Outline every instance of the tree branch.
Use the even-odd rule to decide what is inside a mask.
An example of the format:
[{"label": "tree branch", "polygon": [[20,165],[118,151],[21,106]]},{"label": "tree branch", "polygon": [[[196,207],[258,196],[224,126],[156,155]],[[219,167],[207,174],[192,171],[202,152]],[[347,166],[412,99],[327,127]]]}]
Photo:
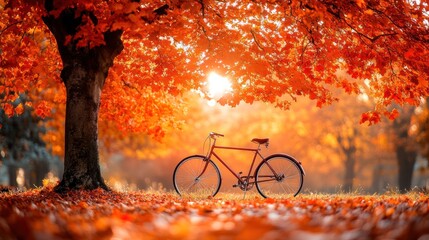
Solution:
[{"label": "tree branch", "polygon": [[211,41],[207,34],[207,33],[204,27],[200,22],[199,20],[197,23],[199,27],[200,26],[203,32],[203,33],[207,40],[209,44],[208,44],[209,46],[208,47],[209,49],[211,45]]},{"label": "tree branch", "polygon": [[256,37],[254,30],[253,29],[249,31],[251,32],[253,38],[255,41],[255,42],[260,49],[263,50],[264,50],[264,49],[259,42]]},{"label": "tree branch", "polygon": [[4,34],[2,33],[4,32],[8,29],[15,25],[16,25],[23,22],[24,21],[19,21],[12,23],[4,28],[5,29],[0,30],[0,35]]},{"label": "tree branch", "polygon": [[124,85],[125,86],[136,91],[137,92],[141,95],[143,95],[143,94],[139,89],[132,85],[130,85],[132,84],[123,80],[121,80]]},{"label": "tree branch", "polygon": [[373,37],[368,36],[363,33],[359,31],[353,26],[349,23],[347,22],[345,18],[340,18],[341,21],[342,19],[344,23],[350,28],[354,31],[360,36],[368,40],[373,43],[379,39],[381,37],[388,36],[392,36],[398,34],[396,33],[386,33],[378,35],[377,35]]},{"label": "tree branch", "polygon": [[[360,36],[368,40],[372,43],[373,43],[379,39],[379,38],[384,37],[397,35],[397,33],[396,32],[390,33],[385,33],[371,37],[359,31],[344,18],[341,15],[340,9],[334,4],[330,3],[322,3],[325,4],[327,8],[327,12],[339,20],[344,22],[348,27],[354,31]],[[382,12],[373,8],[369,7],[367,8],[370,9],[380,14],[382,14],[390,20],[396,27],[400,28],[398,25],[393,22],[391,18],[390,18]]]},{"label": "tree branch", "polygon": [[205,8],[204,1],[202,0],[198,0],[198,1],[201,6],[202,17],[204,18],[205,16]]},{"label": "tree branch", "polygon": [[155,10],[154,9],[154,13],[158,16],[165,15],[167,15],[167,10],[169,9],[169,5],[167,4],[164,5],[160,7]]}]

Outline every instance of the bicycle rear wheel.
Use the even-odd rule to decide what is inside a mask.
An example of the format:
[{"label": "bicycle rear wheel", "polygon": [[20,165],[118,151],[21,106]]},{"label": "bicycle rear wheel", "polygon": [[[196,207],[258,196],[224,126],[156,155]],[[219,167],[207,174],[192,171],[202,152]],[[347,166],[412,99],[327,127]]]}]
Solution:
[{"label": "bicycle rear wheel", "polygon": [[[219,190],[221,185],[221,177],[220,172],[218,168],[214,162],[210,160],[205,160],[205,157],[200,155],[193,155],[195,156],[190,156],[180,161],[176,167],[173,174],[173,181],[174,187],[177,193],[182,196],[199,197],[215,196]],[[206,166],[205,172],[203,171]]]},{"label": "bicycle rear wheel", "polygon": [[277,197],[296,196],[300,191],[302,187],[303,183],[303,177],[304,173],[301,167],[297,161],[291,157],[287,155],[282,154],[278,154],[269,157],[258,166],[255,173],[256,181],[256,186],[259,193],[265,198],[270,197],[272,198]]}]

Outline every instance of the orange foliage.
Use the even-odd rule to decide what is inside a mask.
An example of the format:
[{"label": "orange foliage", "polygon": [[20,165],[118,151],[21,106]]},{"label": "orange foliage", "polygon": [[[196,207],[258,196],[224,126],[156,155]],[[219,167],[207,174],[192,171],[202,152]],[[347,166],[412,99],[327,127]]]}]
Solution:
[{"label": "orange foliage", "polygon": [[[166,126],[175,126],[174,113],[182,107],[177,97],[191,89],[203,91],[207,73],[216,71],[232,81],[233,91],[218,101],[234,106],[241,102],[265,101],[286,110],[298,96],[303,95],[315,100],[318,107],[328,104],[337,98],[328,86],[338,87],[348,93],[358,93],[366,85],[370,86],[368,95],[377,100],[372,112],[362,114],[362,122],[376,123],[382,114],[395,119],[397,112],[388,112],[386,106],[393,104],[419,104],[421,97],[429,95],[428,80],[429,76],[427,35],[428,5],[423,1],[344,1],[330,2],[314,0],[302,1],[147,1],[143,4],[125,0],[110,1],[86,0],[53,1],[55,10],[47,13],[41,0],[23,1],[25,0],[0,2],[0,44],[1,48],[0,79],[1,105],[9,114],[13,113],[8,102],[16,99],[18,93],[25,92],[30,94],[39,115],[46,117],[52,109],[56,118],[65,97],[60,81],[61,61],[55,45],[55,40],[43,23],[41,17],[46,14],[57,16],[70,7],[76,10],[76,15],[89,11],[98,21],[92,21],[89,15],[82,15],[82,23],[75,34],[66,36],[66,43],[76,41],[78,46],[95,47],[104,44],[103,34],[108,31],[123,30],[122,40],[125,48],[110,70],[103,93],[100,119],[114,120],[120,130],[147,132],[160,138]],[[345,79],[336,75],[337,70],[345,70],[352,78]]]},{"label": "orange foliage", "polygon": [[271,199],[251,198],[244,200],[232,200],[227,198],[187,199],[168,194],[154,194],[143,192],[134,192],[122,193],[99,190],[87,191],[73,191],[64,195],[55,194],[49,188],[18,193],[0,193],[0,217],[2,221],[0,228],[0,235],[6,239],[50,239],[54,238],[85,239],[206,239],[228,238],[235,239],[310,239],[314,238],[327,239],[417,239],[429,233],[428,207],[429,199],[425,194],[410,196],[403,195],[395,196],[307,196],[289,199]]}]

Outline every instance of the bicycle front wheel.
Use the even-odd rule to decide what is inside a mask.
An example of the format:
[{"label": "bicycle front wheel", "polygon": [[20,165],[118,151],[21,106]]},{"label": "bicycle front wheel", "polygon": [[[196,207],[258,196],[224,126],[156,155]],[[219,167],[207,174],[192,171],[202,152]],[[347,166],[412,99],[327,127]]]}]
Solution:
[{"label": "bicycle front wheel", "polygon": [[198,197],[202,197],[215,196],[219,190],[221,185],[221,177],[220,172],[218,168],[214,162],[210,160],[206,160],[204,156],[198,155],[193,155],[195,156],[190,156],[180,161],[176,167],[173,174],[173,181],[174,187],[177,193],[182,196]]},{"label": "bicycle front wheel", "polygon": [[302,187],[303,183],[303,177],[304,173],[298,162],[288,155],[278,154],[269,157],[262,162],[257,168],[255,173],[256,181],[256,186],[258,191],[264,198],[271,197],[284,197],[290,195],[296,196],[300,191]]}]

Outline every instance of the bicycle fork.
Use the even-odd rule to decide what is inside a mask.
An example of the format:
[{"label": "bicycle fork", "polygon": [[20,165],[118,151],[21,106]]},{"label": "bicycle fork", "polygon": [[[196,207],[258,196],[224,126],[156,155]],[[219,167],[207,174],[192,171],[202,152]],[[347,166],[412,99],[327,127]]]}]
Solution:
[{"label": "bicycle fork", "polygon": [[195,178],[192,184],[187,188],[188,190],[192,188],[197,184],[198,184],[200,180],[202,175],[203,175],[206,170],[209,163],[209,160],[204,159],[205,162],[206,160],[206,164],[205,164],[203,169],[201,173],[196,177]]},{"label": "bicycle fork", "polygon": [[195,181],[194,179],[195,183],[194,185],[199,181],[201,176],[203,175],[206,170],[210,160],[208,159],[210,158],[205,158],[204,161],[206,162],[202,171],[195,179]]},{"label": "bicycle fork", "polygon": [[199,175],[195,178],[194,183],[191,187],[195,185],[197,183],[198,183],[201,177],[204,173],[205,172],[210,161],[211,155],[213,154],[213,150],[216,142],[216,138],[212,138],[214,139],[213,145],[212,143],[210,151],[204,159],[205,160],[202,160],[206,162],[202,171]]}]

